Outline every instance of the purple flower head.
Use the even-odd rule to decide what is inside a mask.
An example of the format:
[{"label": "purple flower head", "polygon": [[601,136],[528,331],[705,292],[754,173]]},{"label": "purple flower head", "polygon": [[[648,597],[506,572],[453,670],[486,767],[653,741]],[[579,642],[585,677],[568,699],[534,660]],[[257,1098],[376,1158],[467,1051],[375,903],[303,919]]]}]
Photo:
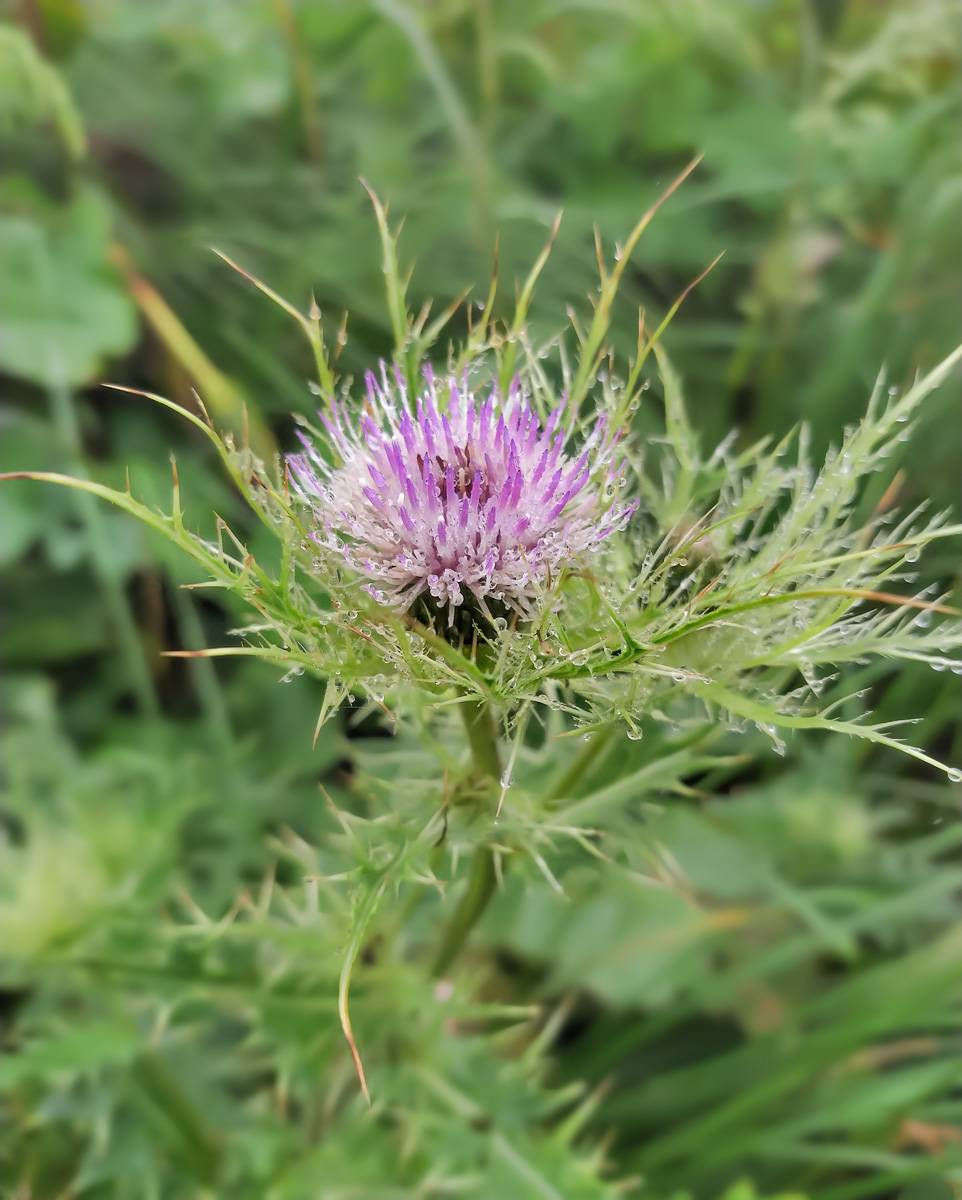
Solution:
[{"label": "purple flower head", "polygon": [[338,552],[378,601],[406,610],[419,598],[433,597],[433,608],[453,625],[455,610],[469,600],[490,618],[490,602],[528,617],[541,588],[568,559],[597,550],[614,528],[624,526],[635,505],[611,507],[610,497],[624,473],[613,461],[617,438],[602,415],[574,458],[564,452],[573,417],[563,402],[542,425],[535,410],[522,399],[517,379],[504,399],[495,387],[483,400],[452,376],[441,385],[427,369],[424,388],[412,403],[398,371],[393,386],[383,366],[380,380],[367,373],[367,403],[357,422],[335,401],[330,415],[321,418],[341,465],[329,464],[303,435],[304,452],[289,458],[293,486],[313,507],[319,526],[312,536],[319,545]]}]

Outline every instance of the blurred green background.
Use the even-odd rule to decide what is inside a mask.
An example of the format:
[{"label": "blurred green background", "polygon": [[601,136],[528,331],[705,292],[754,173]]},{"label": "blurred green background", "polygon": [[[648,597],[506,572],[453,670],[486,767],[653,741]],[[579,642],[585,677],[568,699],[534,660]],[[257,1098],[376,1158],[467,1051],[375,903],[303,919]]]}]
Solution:
[{"label": "blurred green background", "polygon": [[[957,914],[959,827],[951,789],[930,773],[863,746],[795,742],[780,760],[758,739],[738,766],[655,779],[662,814],[636,833],[639,869],[660,861],[662,887],[640,891],[617,873],[571,874],[563,907],[545,885],[506,891],[483,928],[475,962],[484,998],[515,1005],[566,1003],[533,1078],[517,1056],[442,1026],[386,967],[367,984],[368,1030],[403,1023],[421,1083],[381,1066],[382,1112],[363,1117],[333,1007],[342,925],[300,912],[234,943],[220,919],[262,896],[265,874],[296,896],[311,851],[333,835],[318,783],[347,798],[354,772],[390,770],[382,728],[349,719],[310,745],[323,685],[303,676],[283,684],[266,665],[160,658],[159,651],[217,644],[248,617],[215,593],[180,588],[195,577],[174,550],[86,496],[17,481],[1,493],[4,806],[0,810],[0,1193],[6,1198],[613,1196],[588,1154],[605,1137],[611,1179],[637,1178],[648,1195],[876,1197],[947,1200],[962,1188],[962,952]],[[310,357],[294,324],[209,251],[215,245],[304,310],[314,295],[332,332],[348,317],[338,369],[355,375],[391,348],[378,245],[362,175],[405,221],[400,250],[414,266],[411,302],[484,299],[496,254],[505,303],[541,248],[559,207],[565,216],[530,316],[539,336],[586,312],[596,284],[595,226],[608,253],[694,154],[705,160],[647,231],[626,277],[612,339],[623,354],[633,349],[640,306],[654,322],[720,251],[725,258],[687,300],[665,337],[706,443],[737,429],[744,444],[807,419],[822,450],[861,412],[881,366],[896,387],[939,360],[959,340],[962,256],[959,4],[949,0],[21,0],[0,5],[0,469],[81,473],[167,505],[174,450],[191,524],[211,528],[214,510],[255,543],[258,535],[201,440],[169,413],[100,382],[155,390],[190,407],[197,388],[218,425],[241,432],[245,406],[256,445],[289,446],[293,411],[310,411]],[[852,677],[884,716],[917,716],[913,741],[958,760],[958,678],[902,667]],[[944,387],[905,447],[899,504],[955,505],[960,469],[958,386]],[[602,1086],[576,1127],[565,1128],[567,1084]],[[949,543],[920,567],[919,585],[958,574]],[[656,381],[638,425],[655,433],[661,415]],[[678,749],[647,738],[639,763]],[[464,1083],[470,1107],[440,1099]]]}]

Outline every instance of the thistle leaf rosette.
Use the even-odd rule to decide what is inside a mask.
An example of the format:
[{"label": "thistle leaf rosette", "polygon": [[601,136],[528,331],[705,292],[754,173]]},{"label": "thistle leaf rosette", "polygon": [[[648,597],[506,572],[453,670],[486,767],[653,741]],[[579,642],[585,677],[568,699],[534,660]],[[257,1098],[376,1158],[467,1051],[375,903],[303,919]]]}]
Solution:
[{"label": "thistle leaf rosette", "polygon": [[445,632],[470,633],[471,621],[455,624],[460,609],[483,616],[487,630],[508,612],[528,621],[537,614],[544,591],[568,564],[591,557],[616,529],[624,529],[637,503],[614,504],[619,486],[626,483],[624,460],[616,464],[618,434],[611,432],[608,416],[602,413],[573,456],[566,453],[577,416],[562,398],[543,422],[525,396],[524,382],[517,376],[503,398],[495,384],[481,397],[470,391],[467,372],[438,381],[430,367],[425,369],[423,390],[412,400],[400,370],[382,367],[380,381],[370,371],[366,378],[366,405],[357,419],[336,400],[321,418],[335,462],[325,459],[312,439],[302,434],[303,452],[288,459],[295,490],[311,505],[318,527],[309,535],[317,548],[340,558],[375,600],[405,613],[417,604]]}]

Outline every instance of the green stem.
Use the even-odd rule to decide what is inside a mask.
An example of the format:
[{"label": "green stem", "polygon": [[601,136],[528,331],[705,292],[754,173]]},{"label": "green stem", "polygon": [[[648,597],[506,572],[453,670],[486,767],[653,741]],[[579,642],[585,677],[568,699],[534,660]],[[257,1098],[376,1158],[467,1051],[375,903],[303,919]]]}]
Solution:
[{"label": "green stem", "polygon": [[495,890],[496,880],[493,851],[487,844],[481,843],[476,848],[467,888],[447,929],[432,968],[434,977],[442,977],[460,952],[470,932],[485,910]]},{"label": "green stem", "polygon": [[[77,508],[87,536],[93,567],[101,588],[105,607],[116,635],[125,665],[129,683],[136,693],[142,714],[156,719],[160,712],[154,682],[137,626],[112,559],[107,532],[101,511],[93,496],[80,491],[77,498]],[[89,477],[84,460],[80,430],[71,392],[64,383],[51,383],[48,388],[52,417],[68,468],[74,475],[85,479]]]},{"label": "green stem", "polygon": [[482,701],[468,701],[460,706],[475,766],[479,773],[495,781],[499,780],[501,771],[496,730],[490,708]]},{"label": "green stem", "polygon": [[140,1093],[163,1119],[178,1157],[203,1184],[216,1184],[223,1164],[224,1148],[220,1138],[185,1091],[169,1067],[157,1052],[151,1049],[144,1051],[134,1060],[131,1075]]},{"label": "green stem", "polygon": [[612,728],[595,731],[590,740],[570,764],[548,788],[543,798],[546,805],[555,807],[559,801],[571,798],[574,788],[600,755],[609,748],[613,734]]},{"label": "green stem", "polygon": [[[443,976],[459,953],[469,934],[484,912],[495,890],[496,876],[493,849],[485,843],[479,843],[475,852],[467,887],[447,928],[432,967],[434,977]],[[476,771],[494,785],[500,777],[500,762],[496,731],[490,708],[482,702],[469,701],[462,705],[462,713]]]},{"label": "green stem", "polygon": [[[200,656],[188,660],[194,685],[206,719],[212,742],[224,755],[226,760],[231,761],[234,742],[228,711],[213,662],[209,657]],[[197,651],[207,649],[201,622],[190,594],[182,590],[175,578],[172,600],[184,645],[188,650]]]}]

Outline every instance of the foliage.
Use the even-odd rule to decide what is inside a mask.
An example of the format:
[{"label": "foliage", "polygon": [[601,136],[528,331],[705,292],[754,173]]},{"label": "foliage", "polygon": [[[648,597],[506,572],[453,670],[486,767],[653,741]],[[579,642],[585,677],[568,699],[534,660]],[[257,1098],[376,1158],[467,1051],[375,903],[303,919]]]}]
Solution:
[{"label": "foliage", "polygon": [[[35,195],[27,200],[31,213],[25,218],[10,212],[1,219],[0,238],[6,307],[1,316],[4,334],[0,343],[0,365],[8,373],[43,384],[53,381],[73,385],[83,383],[97,374],[105,357],[129,351],[136,337],[134,307],[108,264],[109,213],[96,193],[80,191],[70,204],[50,213]],[[36,220],[39,212],[45,219],[42,224]]]},{"label": "foliage", "polygon": [[[898,718],[918,717],[909,738],[929,760],[958,762],[957,683],[942,622],[958,560],[943,507],[954,500],[958,448],[945,435],[958,391],[928,374],[957,340],[957,56],[951,3],[678,3],[230,3],[35,0],[0,30],[2,469],[72,475],[78,489],[3,483],[4,785],[0,877],[1,1183],[17,1197],[606,1196],[640,1185],[653,1197],[946,1196],[960,1183],[958,825],[950,791],[929,768],[880,743]],[[276,446],[292,444],[287,412],[314,409],[302,380],[320,366],[322,393],[396,350],[412,376],[435,338],[434,360],[467,345],[478,377],[525,367],[548,404],[558,388],[610,371],[584,405],[627,406],[646,522],[607,561],[609,596],[589,579],[565,581],[546,656],[523,629],[498,631],[499,657],[476,674],[415,629],[377,625],[378,652],[351,631],[378,614],[345,583],[341,610],[332,609],[301,549],[280,474],[265,494]],[[497,695],[516,724],[500,824],[481,811],[500,797],[472,766],[451,685]],[[432,979],[438,942],[477,845],[488,845],[501,884],[454,967]],[[393,277],[390,305],[360,175],[390,201],[416,272]],[[682,304],[627,396],[599,347],[637,358],[637,305],[650,334],[719,251],[726,257]],[[205,252],[217,244],[309,313],[298,326]],[[651,224],[631,261],[618,242],[686,161],[706,158]],[[593,346],[594,224],[621,286]],[[128,393],[85,388],[101,377],[174,398],[187,421]],[[159,657],[238,644],[253,600],[267,606],[242,655]],[[535,260],[562,203],[566,212],[535,288],[512,290]],[[374,1103],[366,1109],[341,1025],[346,1006]],[[321,653],[342,658],[330,689],[311,676]],[[707,633],[724,586],[735,624]],[[399,664],[433,692],[380,682]],[[868,420],[857,422],[881,363],[889,368]],[[197,554],[229,587],[198,589]],[[307,637],[298,613],[308,596],[323,618]],[[179,505],[171,512],[167,446],[175,447]],[[473,280],[486,310],[454,304]],[[192,386],[225,436],[219,453]],[[646,651],[618,674],[627,636]],[[496,231],[498,290],[487,296]]]},{"label": "foliage", "polygon": [[[130,495],[84,480],[27,472],[18,475],[79,487],[132,513],[190,555],[208,575],[199,585],[232,591],[253,609],[257,620],[245,645],[209,653],[252,655],[319,674],[327,684],[318,729],[354,689],[380,705],[398,678],[459,703],[486,703],[503,713],[508,728],[535,704],[602,728],[617,718],[637,737],[641,720],[687,694],[774,733],[775,727],[834,730],[897,746],[879,727],[827,718],[840,699],[818,706],[826,682],[818,670],[876,656],[913,659],[962,673],[962,662],[948,655],[962,644],[958,625],[942,621],[929,630],[934,615],[959,613],[934,600],[886,591],[929,542],[961,531],[938,517],[923,525],[916,514],[892,518],[885,496],[867,520],[858,513],[862,478],[878,470],[904,437],[900,429],[962,356],[961,347],[899,399],[882,404],[880,382],[865,417],[816,473],[808,460],[809,431],[802,427],[793,463],[782,467],[794,438],[735,454],[723,445],[705,458],[690,426],[676,377],[658,344],[660,330],[640,336],[637,361],[620,376],[602,344],[625,256],[603,280],[592,323],[567,353],[563,336],[544,347],[529,342],[524,320],[525,301],[545,258],[538,261],[521,293],[515,317],[502,328],[487,317],[450,359],[452,377],[479,391],[515,371],[536,413],[564,412],[565,435],[592,429],[601,414],[612,429],[623,430],[640,401],[639,368],[652,350],[660,362],[667,409],[659,485],[652,482],[639,445],[621,442],[629,474],[613,476],[607,503],[634,477],[650,518],[636,533],[624,517],[591,570],[576,560],[539,589],[537,615],[521,621],[499,617],[459,641],[445,636],[443,622],[398,611],[311,531],[324,517],[289,489],[286,464],[267,465],[183,409],[182,414],[210,437],[239,490],[280,545],[276,567],[259,560],[218,517],[216,543],[191,532],[182,507],[176,469],[171,513],[156,513]],[[431,340],[417,335],[424,322],[407,313],[393,237],[382,220],[389,305],[396,306],[397,378],[405,370],[414,395]],[[322,359],[319,389],[328,396],[336,385],[331,366]],[[544,364],[551,347],[557,348],[559,386]],[[628,241],[629,250],[651,217],[648,213]],[[578,401],[591,392],[594,406],[586,413]],[[797,674],[803,687],[786,690]],[[358,403],[345,391],[342,406]]]}]

